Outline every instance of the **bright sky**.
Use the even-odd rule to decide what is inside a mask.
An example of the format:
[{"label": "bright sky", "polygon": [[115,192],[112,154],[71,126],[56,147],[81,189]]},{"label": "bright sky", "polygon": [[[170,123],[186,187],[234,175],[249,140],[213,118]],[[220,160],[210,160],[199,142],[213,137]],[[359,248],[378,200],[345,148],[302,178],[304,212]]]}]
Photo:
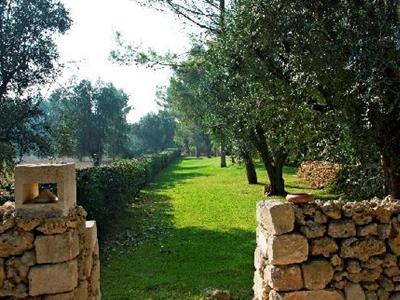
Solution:
[{"label": "bright sky", "polygon": [[146,48],[150,47],[162,53],[170,50],[176,53],[183,53],[189,47],[189,39],[180,22],[173,15],[141,7],[131,0],[63,0],[66,7],[70,9],[71,16],[74,22],[72,29],[64,36],[60,38],[58,43],[62,63],[66,63],[67,67],[57,83],[63,84],[74,75],[81,79],[85,78],[95,81],[100,78],[104,81],[113,83],[116,87],[121,88],[130,95],[130,104],[135,108],[128,117],[128,122],[134,122],[147,113],[157,111],[157,105],[155,101],[155,94],[157,85],[167,85],[171,74],[171,70],[152,70],[135,66],[122,66],[116,65],[109,61],[109,51],[115,47],[114,32],[120,30],[125,40],[132,41],[136,44],[141,44]]}]

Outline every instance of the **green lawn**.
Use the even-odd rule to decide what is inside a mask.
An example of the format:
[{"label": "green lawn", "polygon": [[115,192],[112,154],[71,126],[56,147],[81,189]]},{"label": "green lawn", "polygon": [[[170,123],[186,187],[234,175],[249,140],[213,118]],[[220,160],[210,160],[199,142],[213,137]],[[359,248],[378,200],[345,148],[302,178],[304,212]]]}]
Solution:
[{"label": "green lawn", "polygon": [[[235,299],[252,299],[253,253],[255,246],[255,204],[262,199],[263,185],[247,185],[244,171],[241,167],[233,166],[223,169],[219,168],[219,161],[215,158],[211,159],[203,158],[199,159],[189,158],[175,163],[166,170],[143,192],[129,211],[121,216],[111,229],[115,234],[106,243],[106,259],[102,259],[102,289],[104,299],[204,299],[208,289],[228,289]],[[309,189],[307,185],[297,179],[292,168],[285,168],[285,176],[288,192],[309,191],[322,198],[335,197],[323,191]],[[266,173],[260,168],[258,174],[260,182],[265,182]]]}]

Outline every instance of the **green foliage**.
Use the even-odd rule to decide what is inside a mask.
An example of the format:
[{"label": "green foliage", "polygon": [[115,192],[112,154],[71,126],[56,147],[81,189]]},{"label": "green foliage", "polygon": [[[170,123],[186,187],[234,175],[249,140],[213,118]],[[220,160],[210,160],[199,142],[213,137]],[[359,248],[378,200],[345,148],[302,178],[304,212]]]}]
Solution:
[{"label": "green foliage", "polygon": [[100,81],[94,84],[86,80],[83,80],[77,84],[73,84],[65,89],[59,89],[53,92],[48,101],[48,116],[51,127],[51,132],[54,154],[58,156],[68,155],[82,157],[86,155],[91,156],[95,164],[99,165],[104,154],[106,153],[113,158],[120,156],[125,156],[127,143],[128,125],[126,121],[126,116],[131,109],[128,105],[128,96],[121,90],[116,88],[110,83],[104,83]]},{"label": "green foliage", "polygon": [[44,128],[38,122],[38,118],[41,118],[40,99],[31,96],[40,86],[53,80],[57,74],[59,69],[56,63],[58,55],[55,39],[57,35],[64,34],[71,26],[69,14],[61,2],[54,0],[40,0],[36,1],[24,0],[1,0],[0,5],[0,142],[13,147],[21,154],[44,147],[42,138]]},{"label": "green foliage", "polygon": [[147,149],[156,153],[168,148],[174,146],[174,139],[176,124],[174,117],[165,111],[161,111],[156,114],[152,113],[148,114],[140,119],[140,121],[132,125],[132,134],[141,140]]},{"label": "green foliage", "polygon": [[181,154],[176,149],[158,154],[150,155],[136,159],[128,160],[119,160],[115,162],[110,166],[96,167],[77,171],[77,190],[78,204],[83,206],[88,212],[89,218],[97,220],[100,231],[106,231],[107,225],[112,222],[116,215],[126,209],[128,205],[132,203],[140,189],[162,170]]}]

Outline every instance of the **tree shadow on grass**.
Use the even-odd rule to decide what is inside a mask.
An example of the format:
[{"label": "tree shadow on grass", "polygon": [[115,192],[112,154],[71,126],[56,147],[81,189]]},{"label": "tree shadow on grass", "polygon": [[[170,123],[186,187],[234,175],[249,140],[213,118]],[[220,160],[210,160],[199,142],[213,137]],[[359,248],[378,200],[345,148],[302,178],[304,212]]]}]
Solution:
[{"label": "tree shadow on grass", "polygon": [[[255,246],[255,232],[236,229],[225,231],[216,231],[195,227],[175,228],[173,221],[173,210],[171,202],[171,198],[161,193],[165,187],[176,183],[174,178],[165,179],[160,186],[152,187],[141,192],[132,204],[130,208],[123,212],[110,228],[112,233],[102,245],[102,283],[104,299],[205,299],[208,289],[226,289],[230,291],[235,299],[250,299],[252,295],[252,281],[254,270],[252,263]],[[189,173],[177,180],[182,180],[202,175]],[[169,170],[163,174],[167,177]]]}]

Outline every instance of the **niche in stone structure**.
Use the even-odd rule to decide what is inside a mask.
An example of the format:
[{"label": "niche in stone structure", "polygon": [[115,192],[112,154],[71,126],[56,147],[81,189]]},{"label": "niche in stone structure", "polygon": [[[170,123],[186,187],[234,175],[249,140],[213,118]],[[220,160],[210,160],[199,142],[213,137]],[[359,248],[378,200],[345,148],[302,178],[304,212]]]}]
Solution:
[{"label": "niche in stone structure", "polygon": [[54,217],[67,216],[70,209],[76,206],[76,173],[74,164],[53,164],[49,165],[21,165],[16,167],[15,172],[15,190],[16,210],[17,216],[24,217]]},{"label": "niche in stone structure", "polygon": [[36,204],[55,203],[58,201],[57,190],[57,183],[28,183],[23,185],[23,204]]}]

